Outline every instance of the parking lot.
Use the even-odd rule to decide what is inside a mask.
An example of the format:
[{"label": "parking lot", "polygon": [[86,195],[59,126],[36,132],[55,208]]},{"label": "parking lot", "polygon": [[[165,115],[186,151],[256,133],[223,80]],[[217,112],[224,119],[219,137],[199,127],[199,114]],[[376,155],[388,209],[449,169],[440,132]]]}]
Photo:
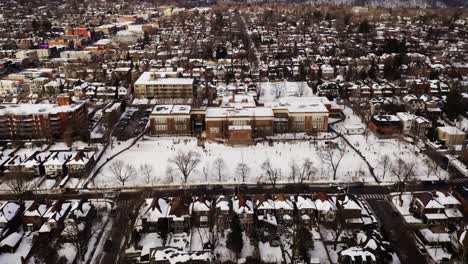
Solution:
[{"label": "parking lot", "polygon": [[144,130],[149,120],[149,113],[145,111],[132,108],[128,108],[122,115],[119,121],[114,128],[113,132],[113,136],[114,136],[120,141],[124,141],[141,134]]}]

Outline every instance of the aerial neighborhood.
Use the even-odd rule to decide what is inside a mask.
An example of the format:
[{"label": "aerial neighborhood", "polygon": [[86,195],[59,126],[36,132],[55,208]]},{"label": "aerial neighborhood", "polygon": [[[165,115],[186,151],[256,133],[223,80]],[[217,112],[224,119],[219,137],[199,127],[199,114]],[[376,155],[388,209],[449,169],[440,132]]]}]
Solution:
[{"label": "aerial neighborhood", "polygon": [[185,264],[331,264],[468,263],[468,2],[460,0],[369,1],[179,0],[173,1],[75,0],[1,0],[0,5],[0,264],[104,264],[108,263]]}]

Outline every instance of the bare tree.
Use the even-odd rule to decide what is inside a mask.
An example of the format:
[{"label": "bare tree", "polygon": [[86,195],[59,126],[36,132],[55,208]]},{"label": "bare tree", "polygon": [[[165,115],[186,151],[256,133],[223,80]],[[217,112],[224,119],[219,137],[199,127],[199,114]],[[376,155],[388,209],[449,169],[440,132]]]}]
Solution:
[{"label": "bare tree", "polygon": [[391,161],[389,156],[387,155],[383,155],[380,159],[379,165],[382,170],[382,180],[384,180],[386,174],[391,164]]},{"label": "bare tree", "polygon": [[299,82],[297,86],[298,88],[297,87],[297,92],[299,97],[303,97],[308,87],[307,86],[304,82]]},{"label": "bare tree", "polygon": [[194,151],[190,151],[186,152],[179,151],[177,155],[172,159],[169,159],[169,162],[173,163],[179,170],[183,177],[184,181],[184,183],[187,183],[187,181],[192,172],[196,169],[200,162],[200,154]]},{"label": "bare tree", "polygon": [[102,225],[94,225],[89,229],[84,229],[73,219],[67,219],[65,222],[65,227],[62,232],[60,238],[58,242],[61,244],[66,243],[70,243],[76,248],[79,258],[76,259],[78,263],[83,263],[88,248],[87,246],[88,242],[92,237],[96,237],[101,229],[102,229]]},{"label": "bare tree", "polygon": [[148,184],[149,184],[152,179],[152,177],[153,167],[151,165],[147,164],[141,164],[139,168],[139,172],[145,177],[147,185]]},{"label": "bare tree", "polygon": [[218,177],[218,181],[221,182],[223,177],[224,171],[226,169],[226,165],[225,161],[221,158],[217,158],[213,163],[213,167]]},{"label": "bare tree", "polygon": [[302,164],[298,164],[295,160],[292,160],[290,164],[290,180],[294,183],[303,183],[306,179],[310,181],[310,178],[314,172],[313,164],[310,160],[310,159],[307,158],[303,160]]},{"label": "bare tree", "polygon": [[165,172],[168,179],[170,183],[173,183],[174,181],[174,168],[172,168],[169,164],[166,168],[166,172]]},{"label": "bare tree", "polygon": [[439,164],[434,160],[430,158],[428,158],[424,160],[426,175],[428,179],[432,174],[434,175],[437,176],[439,175]]},{"label": "bare tree", "polygon": [[242,182],[245,183],[245,181],[249,174],[251,169],[250,168],[246,163],[242,162],[238,164],[236,170],[237,174],[242,178]]},{"label": "bare tree", "polygon": [[266,175],[270,183],[272,184],[273,188],[275,188],[277,182],[281,177],[282,174],[281,169],[275,168],[272,165],[269,159],[267,159],[262,165],[262,169]]},{"label": "bare tree", "polygon": [[294,183],[296,183],[296,181],[299,176],[300,172],[299,173],[300,169],[299,166],[295,160],[292,160],[290,163],[290,172],[289,176],[290,180]]},{"label": "bare tree", "polygon": [[415,173],[415,169],[416,163],[413,161],[407,161],[400,158],[392,165],[391,172],[392,174],[398,178],[398,184],[400,204],[403,204],[402,195],[406,187],[407,182],[408,182],[414,177]]},{"label": "bare tree", "polygon": [[137,176],[137,171],[132,165],[128,164],[127,165],[121,160],[117,160],[113,162],[112,162],[110,166],[110,170],[116,180],[120,182],[125,187],[125,183],[134,178]]},{"label": "bare tree", "polygon": [[323,162],[323,163],[328,165],[332,168],[333,172],[333,180],[336,180],[336,177],[339,166],[343,158],[346,153],[346,144],[341,144],[341,146],[338,144],[336,147],[330,146],[331,144],[320,150],[319,154]]},{"label": "bare tree", "polygon": [[29,190],[33,187],[31,183],[29,182],[29,178],[27,174],[23,172],[19,172],[14,174],[16,175],[6,182],[7,187],[15,194],[20,195]]},{"label": "bare tree", "polygon": [[208,166],[206,165],[202,167],[202,172],[204,176],[206,182],[207,181],[208,181],[209,172],[208,170]]},{"label": "bare tree", "polygon": [[275,82],[272,89],[276,99],[280,98],[284,93],[284,86],[281,84],[277,82]]}]

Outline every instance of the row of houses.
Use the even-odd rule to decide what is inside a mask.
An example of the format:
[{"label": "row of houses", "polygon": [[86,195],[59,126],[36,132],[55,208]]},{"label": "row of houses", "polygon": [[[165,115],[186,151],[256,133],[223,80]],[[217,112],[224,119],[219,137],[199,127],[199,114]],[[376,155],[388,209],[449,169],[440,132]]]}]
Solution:
[{"label": "row of houses", "polygon": [[[96,214],[95,206],[89,201],[85,199],[79,200],[50,200],[4,201],[0,202],[0,256],[4,253],[15,253],[19,246],[23,243],[21,254],[22,258],[26,260],[32,255],[32,249],[43,243],[48,243],[54,238],[62,237],[64,242],[71,241],[76,241],[76,237],[71,237],[66,230],[75,226],[80,225],[80,236],[84,236],[89,231],[91,222]],[[22,240],[32,235],[36,238],[23,242]]]},{"label": "row of houses", "polygon": [[286,225],[296,222],[300,222],[310,227],[314,226],[320,223],[328,223],[339,222],[348,227],[374,227],[377,223],[367,205],[353,195],[346,194],[340,195],[330,195],[323,193],[310,195],[300,195],[292,196],[280,194],[272,196],[265,195],[251,196],[241,194],[234,197],[221,196],[213,198],[203,196],[194,198],[185,199],[181,197],[165,198],[157,197],[146,199],[141,217],[141,227],[144,232],[171,232],[175,233],[188,232],[192,226],[197,227],[207,227],[216,225],[219,231],[228,229],[232,212],[237,214],[244,229],[252,231],[256,224],[261,223],[271,226]]},{"label": "row of houses", "polygon": [[0,152],[0,171],[5,174],[10,174],[14,175],[20,172],[23,173],[36,176],[43,175],[50,177],[58,177],[65,176],[78,177],[85,176],[93,167],[95,163],[96,151],[97,150],[85,148],[80,150],[37,150],[25,151],[22,153],[3,151],[6,153]]}]

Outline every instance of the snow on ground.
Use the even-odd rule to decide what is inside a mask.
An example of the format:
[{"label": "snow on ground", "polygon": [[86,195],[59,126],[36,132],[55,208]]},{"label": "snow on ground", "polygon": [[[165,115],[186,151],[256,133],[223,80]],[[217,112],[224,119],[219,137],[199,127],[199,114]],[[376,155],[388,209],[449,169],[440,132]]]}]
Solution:
[{"label": "snow on ground", "polygon": [[[94,205],[97,212],[98,212],[98,216],[93,224],[93,228],[97,229],[92,236],[88,242],[88,246],[85,255],[85,261],[87,262],[91,257],[91,263],[100,263],[100,259],[103,255],[103,250],[105,242],[110,236],[111,234],[113,223],[113,219],[108,216],[112,208],[113,204],[107,200],[97,199],[93,199],[89,201]],[[102,234],[99,238],[99,236],[102,231]]]},{"label": "snow on ground", "polygon": [[403,217],[406,222],[410,224],[418,224],[422,223],[422,220],[414,217],[410,211],[410,205],[413,198],[412,194],[410,193],[402,193],[400,199],[400,194],[398,193],[393,193],[391,199],[394,209],[395,207],[398,211]]},{"label": "snow on ground", "polygon": [[68,260],[64,263],[70,264],[73,263],[74,260],[77,255],[77,250],[75,246],[71,243],[63,243],[63,244],[60,249],[58,249],[57,253],[59,257],[59,258],[64,257]]},{"label": "snow on ground", "polygon": [[[225,231],[224,232],[224,237],[219,234],[218,235],[218,242],[216,247],[214,251],[216,255],[218,260],[222,262],[231,261],[235,261],[235,255],[232,251],[227,248],[226,247],[226,241],[229,231],[227,230]],[[244,231],[243,234],[243,246],[240,257],[244,259],[248,257],[253,256],[255,249],[254,245],[252,245],[250,239]]]},{"label": "snow on ground", "polygon": [[462,118],[460,120],[456,122],[457,126],[457,127],[466,132],[468,132],[468,118],[464,117],[460,117]]},{"label": "snow on ground", "polygon": [[166,242],[166,247],[174,247],[185,251],[189,251],[190,249],[191,234],[188,234],[184,232],[185,233],[181,233],[173,234],[175,233],[170,234]]},{"label": "snow on ground", "polygon": [[14,253],[4,252],[0,255],[0,263],[16,264],[20,264],[22,263],[21,259],[22,257],[26,257],[31,249],[32,245],[33,235],[34,233],[28,233],[23,236],[23,237],[18,247]]},{"label": "snow on ground", "polygon": [[[317,141],[317,146],[311,141],[302,141],[285,143],[279,142],[270,147],[267,143],[260,143],[254,146],[233,147],[215,143],[206,143],[204,148],[197,146],[197,141],[193,138],[186,137],[174,138],[165,137],[157,138],[147,138],[139,141],[128,150],[117,156],[114,160],[121,160],[132,165],[136,168],[143,164],[150,164],[153,169],[153,178],[149,183],[141,173],[125,186],[176,183],[182,183],[182,178],[179,174],[173,181],[165,175],[167,166],[175,166],[167,160],[175,157],[179,151],[186,152],[190,150],[200,154],[200,164],[189,178],[189,182],[193,183],[208,182],[219,182],[212,163],[220,156],[226,164],[225,173],[220,181],[225,182],[236,183],[242,179],[236,179],[236,166],[243,161],[247,163],[251,170],[246,181],[251,183],[268,182],[267,177],[262,177],[263,173],[261,165],[268,158],[275,168],[281,169],[282,176],[277,182],[288,182],[289,167],[292,160],[301,163],[306,158],[311,159],[317,172],[311,181],[322,182],[332,181],[333,172],[330,166],[322,162],[318,152],[318,147],[325,147],[325,141]],[[349,150],[344,157],[338,170],[338,175],[342,176],[336,180],[346,182],[351,179],[346,173],[367,170],[367,166],[355,151]],[[115,187],[119,185],[110,170],[111,160],[95,179],[95,184],[100,187]],[[208,168],[208,179],[203,173],[203,167]],[[367,179],[361,178],[355,180],[372,181],[372,177]],[[106,152],[103,161],[108,157]]]},{"label": "snow on ground", "polygon": [[162,247],[163,245],[163,241],[159,235],[160,234],[154,233],[147,233],[143,234],[139,242],[138,241],[138,245],[142,247],[141,255],[146,255],[150,253],[151,249],[153,249],[157,247]]},{"label": "snow on ground", "polygon": [[318,259],[319,263],[326,264],[330,264],[330,260],[328,259],[325,246],[323,242],[320,237],[320,235],[317,229],[318,228],[313,228],[312,231],[314,243],[314,248],[308,251],[311,259]]},{"label": "snow on ground", "polygon": [[302,90],[302,96],[314,96],[310,87],[304,82],[259,82],[260,94],[260,103],[266,103],[278,100],[276,97],[277,93],[281,97],[294,96],[298,96],[300,91]]},{"label": "snow on ground", "polygon": [[452,258],[452,254],[444,247],[441,247],[435,246],[433,247],[426,247],[426,249],[428,253],[434,261],[438,262],[442,262],[445,260],[449,260]]},{"label": "snow on ground", "polygon": [[[448,173],[440,168],[437,173],[431,173],[428,177],[427,172],[427,166],[425,161],[430,158],[421,153],[419,149],[415,146],[397,138],[383,139],[377,138],[373,132],[369,131],[367,135],[344,135],[354,147],[358,149],[366,158],[374,169],[374,171],[379,180],[386,182],[391,182],[398,181],[398,178],[390,173],[390,166],[387,167],[385,175],[381,160],[386,154],[390,160],[390,164],[395,164],[399,158],[409,162],[415,162],[415,179],[424,180],[437,180],[440,178],[444,179],[448,177]],[[351,108],[347,107],[343,111],[346,116],[343,122],[335,124],[334,128],[341,132],[344,125],[354,125],[358,124],[365,127],[360,118],[355,114]]]},{"label": "snow on ground", "polygon": [[259,242],[259,251],[261,260],[266,263],[274,263],[281,264],[283,260],[281,248],[279,246],[275,247],[271,246],[269,242]]},{"label": "snow on ground", "polygon": [[191,240],[190,245],[191,251],[200,251],[204,250],[204,245],[210,242],[210,235],[209,228],[192,228],[191,233]]}]

